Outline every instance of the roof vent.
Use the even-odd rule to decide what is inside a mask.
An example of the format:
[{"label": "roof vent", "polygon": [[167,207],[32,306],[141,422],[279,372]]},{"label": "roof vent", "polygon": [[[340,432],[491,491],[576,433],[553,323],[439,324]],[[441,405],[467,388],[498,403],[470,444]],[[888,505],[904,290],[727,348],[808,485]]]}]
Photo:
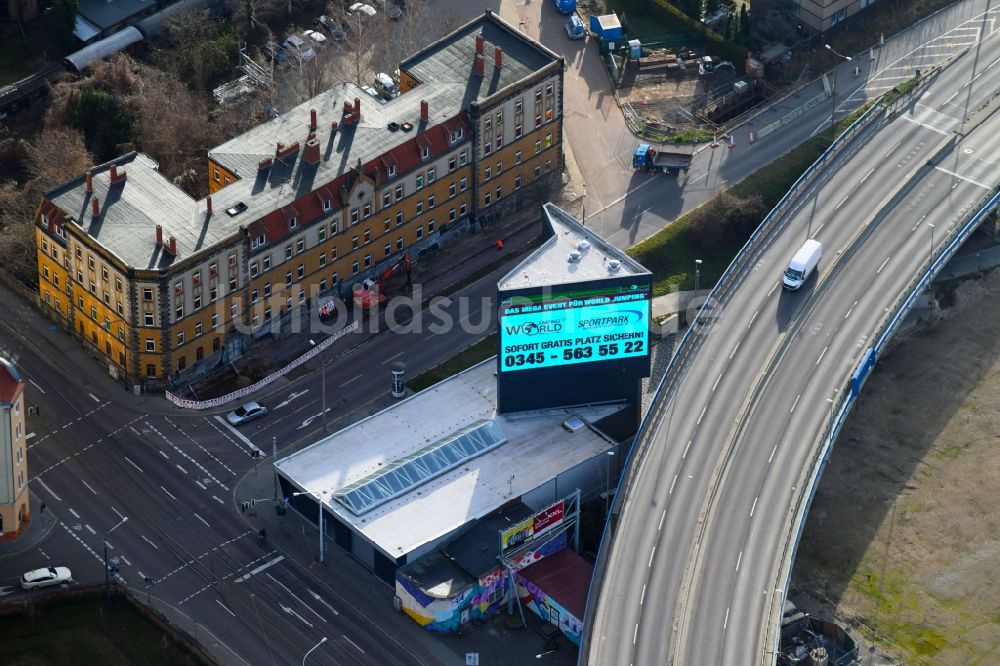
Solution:
[{"label": "roof vent", "polygon": [[577,249],[581,252],[585,252],[589,250],[591,246],[589,242],[585,239],[578,242]]},{"label": "roof vent", "polygon": [[408,132],[412,130],[413,129],[413,125],[409,122],[405,122],[400,125],[400,127],[404,132]]},{"label": "roof vent", "polygon": [[575,263],[579,262],[582,256],[580,252],[576,250],[574,250],[569,253],[568,258],[569,263]]},{"label": "roof vent", "polygon": [[394,121],[389,123],[388,123],[387,127],[390,131],[394,132],[399,130],[400,128],[400,124]]},{"label": "roof vent", "polygon": [[573,416],[562,423],[562,427],[569,432],[575,432],[579,430],[585,426],[584,422],[579,417]]},{"label": "roof vent", "polygon": [[607,262],[608,270],[611,273],[615,273],[620,269],[621,265],[621,260],[613,259]]}]

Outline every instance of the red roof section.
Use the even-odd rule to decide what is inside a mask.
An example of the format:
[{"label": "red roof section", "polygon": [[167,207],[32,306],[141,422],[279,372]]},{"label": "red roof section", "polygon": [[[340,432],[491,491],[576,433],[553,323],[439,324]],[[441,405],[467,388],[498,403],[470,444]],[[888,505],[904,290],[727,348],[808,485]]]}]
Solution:
[{"label": "red roof section", "polygon": [[519,571],[519,575],[535,585],[576,617],[581,622],[584,618],[587,597],[594,567],[569,548],[565,548]]},{"label": "red roof section", "polygon": [[4,359],[0,359],[0,402],[8,404],[12,404],[24,386],[19,374],[12,364]]}]

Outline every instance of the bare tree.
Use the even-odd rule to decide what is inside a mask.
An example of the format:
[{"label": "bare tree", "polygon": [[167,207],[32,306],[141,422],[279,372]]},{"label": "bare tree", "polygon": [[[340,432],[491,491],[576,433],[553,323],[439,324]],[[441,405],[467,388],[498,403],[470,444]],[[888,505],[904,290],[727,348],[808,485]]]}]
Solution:
[{"label": "bare tree", "polygon": [[337,21],[343,25],[346,35],[340,46],[342,56],[337,59],[337,70],[338,78],[351,81],[358,85],[365,85],[373,76],[372,66],[373,44],[379,37],[380,22],[378,16],[370,17],[360,12],[345,12],[332,3],[328,5],[328,13]]},{"label": "bare tree", "polygon": [[27,146],[29,171],[34,178],[32,186],[41,191],[47,190],[71,179],[86,171],[93,163],[93,158],[86,149],[82,133],[74,129],[61,126],[45,127],[36,140]]},{"label": "bare tree", "polygon": [[399,20],[393,22],[387,13],[380,13],[375,22],[376,33],[374,62],[382,72],[393,73],[398,67],[399,63],[459,26],[459,22],[453,11],[437,7],[430,9],[427,0],[408,0]]},{"label": "bare tree", "polygon": [[[316,96],[338,81],[338,53],[328,42],[322,45],[311,44],[307,45],[316,55],[305,59],[293,51],[289,52],[287,60],[280,70],[273,103],[281,108],[290,108]],[[291,34],[298,32],[293,28]]]},{"label": "bare tree", "polygon": [[25,284],[31,286],[37,283],[37,262],[33,222],[40,195],[39,191],[30,186],[22,188],[12,181],[0,184],[0,265],[7,274]]}]

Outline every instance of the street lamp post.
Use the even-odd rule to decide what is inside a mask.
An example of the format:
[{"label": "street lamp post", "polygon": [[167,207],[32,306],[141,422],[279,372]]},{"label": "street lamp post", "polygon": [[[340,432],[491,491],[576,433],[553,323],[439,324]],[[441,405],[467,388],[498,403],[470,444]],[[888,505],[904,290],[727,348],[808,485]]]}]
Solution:
[{"label": "street lamp post", "polygon": [[318,648],[322,645],[327,641],[327,637],[323,637],[315,646],[305,653],[302,660],[302,665],[305,666],[306,659],[310,653]]},{"label": "street lamp post", "polygon": [[[321,376],[322,410],[322,414],[323,434],[327,432],[326,398],[326,383],[325,379],[326,359],[323,359],[321,366]],[[315,347],[316,343],[311,339],[309,341],[311,345]]]},{"label": "street lamp post", "polygon": [[607,457],[606,462],[606,477],[605,500],[605,515],[607,516],[609,508],[610,486],[610,467],[611,461],[615,454],[614,450],[610,450],[606,452]]},{"label": "street lamp post", "polygon": [[696,267],[695,274],[695,292],[698,292],[700,289],[700,267],[702,263],[702,259],[696,259],[695,262]]},{"label": "street lamp post", "polygon": [[105,578],[106,594],[108,599],[110,600],[110,579],[108,563],[108,539],[109,535],[128,520],[128,517],[123,517],[121,521],[106,531],[104,539],[104,560]]},{"label": "street lamp post", "polygon": [[[831,116],[831,127],[833,127],[835,123],[836,92],[837,78],[837,73],[840,63],[833,69],[831,96],[832,101]],[[832,48],[829,44],[824,44],[825,48],[835,55],[848,62],[852,61],[852,57],[841,54]]]},{"label": "street lamp post", "polygon": [[317,500],[318,508],[318,520],[319,542],[319,560],[322,564],[324,561],[324,534],[322,496],[326,494],[327,491],[321,491],[318,493],[314,493],[310,491],[304,491],[300,492],[293,492],[292,496],[307,495],[313,496]]}]

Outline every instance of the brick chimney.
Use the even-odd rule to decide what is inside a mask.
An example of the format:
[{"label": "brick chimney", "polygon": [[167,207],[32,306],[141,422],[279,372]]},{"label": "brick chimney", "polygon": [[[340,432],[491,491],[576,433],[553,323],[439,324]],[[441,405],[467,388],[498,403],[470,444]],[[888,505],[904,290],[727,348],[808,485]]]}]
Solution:
[{"label": "brick chimney", "polygon": [[481,35],[476,35],[476,55],[484,55],[484,37]]},{"label": "brick chimney", "polygon": [[304,162],[314,166],[319,164],[321,156],[320,151],[320,141],[314,137],[306,142],[302,158]]},{"label": "brick chimney", "polygon": [[125,170],[118,171],[117,165],[111,164],[110,179],[111,184],[116,184],[122,181],[126,180],[127,174]]},{"label": "brick chimney", "polygon": [[89,194],[93,193],[93,181],[91,172],[87,170],[85,180],[86,184],[85,193]]},{"label": "brick chimney", "polygon": [[212,197],[209,195],[206,202],[207,204],[207,213],[208,215],[212,215],[213,211],[212,204]]},{"label": "brick chimney", "polygon": [[96,218],[100,214],[100,210],[99,199],[95,196],[92,200],[92,215]]},{"label": "brick chimney", "polygon": [[501,47],[497,46],[494,53],[495,57],[495,69],[502,69],[503,61],[503,56]]},{"label": "brick chimney", "polygon": [[159,247],[163,245],[163,232],[162,225],[156,225],[156,246]]},{"label": "brick chimney", "polygon": [[475,57],[475,74],[480,77],[484,76],[485,65],[484,62],[484,56],[481,54],[477,54]]},{"label": "brick chimney", "polygon": [[335,134],[338,128],[338,122],[334,121],[331,124],[331,131]]},{"label": "brick chimney", "polygon": [[355,98],[354,103],[354,112],[357,116],[356,120],[360,120],[361,110],[361,102],[360,98]]},{"label": "brick chimney", "polygon": [[318,127],[317,122],[317,113],[316,109],[310,109],[310,130],[314,131]]},{"label": "brick chimney", "polygon": [[176,241],[175,237],[171,236],[166,246],[165,247],[165,251],[171,255],[175,257],[177,256],[176,247]]},{"label": "brick chimney", "polygon": [[421,100],[420,107],[420,121],[425,123],[429,121],[429,106],[427,100]]}]

